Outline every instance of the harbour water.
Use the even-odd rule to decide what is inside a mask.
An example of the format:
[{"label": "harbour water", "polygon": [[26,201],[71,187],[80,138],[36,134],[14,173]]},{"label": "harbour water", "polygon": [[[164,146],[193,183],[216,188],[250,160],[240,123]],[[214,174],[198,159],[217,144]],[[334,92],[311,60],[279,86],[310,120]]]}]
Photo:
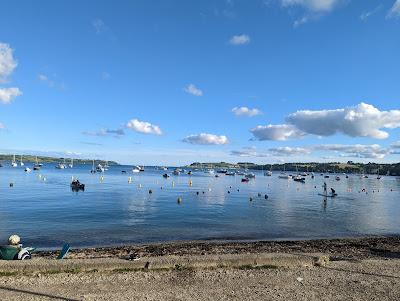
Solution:
[{"label": "harbour water", "polygon": [[[278,178],[278,171],[269,177],[255,171],[256,177],[247,183],[241,183],[242,176],[229,176],[221,174],[218,178],[200,171],[193,172],[191,176],[183,174],[165,179],[161,176],[165,171],[149,167],[143,172],[133,174],[129,166],[111,166],[102,179],[100,173],[90,174],[91,165],[76,166],[72,169],[55,169],[51,163],[39,170],[25,173],[22,167],[13,168],[6,166],[0,169],[0,241],[5,242],[8,236],[15,233],[21,236],[24,244],[44,248],[56,248],[66,241],[73,247],[108,246],[126,244],[188,240],[228,239],[243,240],[272,239],[303,239],[395,234],[400,234],[400,181],[394,177],[384,177],[379,180],[374,176],[362,179],[358,175],[340,176],[341,180],[337,182],[332,174],[328,180],[316,173],[314,180],[308,175],[305,184]],[[320,195],[324,181],[338,193],[338,197],[325,199]],[[73,192],[70,187],[72,175],[86,184],[85,191]],[[132,182],[128,183],[128,177],[132,177]],[[179,204],[177,198],[183,199]]]}]

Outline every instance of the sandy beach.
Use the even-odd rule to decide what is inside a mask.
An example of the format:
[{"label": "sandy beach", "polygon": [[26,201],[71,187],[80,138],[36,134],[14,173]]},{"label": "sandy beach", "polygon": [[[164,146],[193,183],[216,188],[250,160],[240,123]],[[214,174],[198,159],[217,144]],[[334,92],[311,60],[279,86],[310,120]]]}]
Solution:
[{"label": "sandy beach", "polygon": [[[326,240],[270,242],[186,242],[137,246],[73,250],[65,261],[56,261],[54,252],[40,252],[30,261],[23,262],[5,261],[0,262],[0,295],[2,300],[94,300],[400,300],[400,237],[369,237],[362,238]],[[140,259],[132,261],[132,254],[139,255]]]}]

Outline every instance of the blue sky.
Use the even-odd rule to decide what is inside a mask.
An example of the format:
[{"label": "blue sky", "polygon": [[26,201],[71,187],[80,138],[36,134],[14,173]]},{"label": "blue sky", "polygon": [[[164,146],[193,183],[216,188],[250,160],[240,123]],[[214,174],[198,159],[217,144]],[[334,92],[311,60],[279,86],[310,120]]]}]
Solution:
[{"label": "blue sky", "polygon": [[400,1],[346,0],[182,1],[2,1],[0,24],[0,148],[2,152],[63,154],[88,158],[97,157],[126,163],[157,164],[184,164],[196,161],[261,162],[322,161],[399,161],[400,141]]}]

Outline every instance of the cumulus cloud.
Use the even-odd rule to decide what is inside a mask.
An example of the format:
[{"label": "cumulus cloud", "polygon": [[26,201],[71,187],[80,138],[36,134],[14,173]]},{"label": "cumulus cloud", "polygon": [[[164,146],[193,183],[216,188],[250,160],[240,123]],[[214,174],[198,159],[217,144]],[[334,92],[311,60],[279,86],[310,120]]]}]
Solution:
[{"label": "cumulus cloud", "polygon": [[240,35],[234,35],[229,41],[230,44],[235,45],[244,45],[249,43],[250,41],[250,37],[247,35],[244,34]]},{"label": "cumulus cloud", "polygon": [[11,88],[0,88],[0,102],[4,104],[8,104],[12,102],[13,101],[15,97],[22,95],[22,93],[19,88],[13,87]]},{"label": "cumulus cloud", "polygon": [[353,145],[331,144],[325,145],[318,145],[313,147],[314,150],[325,151],[332,151],[341,153],[340,155],[344,157],[369,158],[374,159],[382,159],[391,152],[389,149],[384,148],[377,144],[367,145],[357,144]]},{"label": "cumulus cloud", "polygon": [[321,13],[330,11],[338,4],[339,0],[281,0],[281,3],[283,7],[299,6],[311,11]]},{"label": "cumulus cloud", "polygon": [[262,113],[259,109],[255,108],[251,109],[247,107],[234,107],[232,110],[233,113],[237,116],[246,116],[251,117],[259,115],[263,114]]},{"label": "cumulus cloud", "polygon": [[126,125],[126,127],[132,130],[140,133],[147,134],[162,135],[162,132],[159,126],[151,124],[151,123],[143,121],[141,121],[137,119],[131,119]]},{"label": "cumulus cloud", "polygon": [[373,106],[365,103],[360,103],[359,105],[342,109],[313,111],[309,110],[299,111],[289,115],[286,120],[290,125],[305,133],[321,136],[329,136],[340,133],[353,137],[369,137],[379,139],[385,139],[390,135],[381,129],[391,129],[400,127],[400,110],[381,111]]},{"label": "cumulus cloud", "polygon": [[17,66],[18,62],[14,59],[13,54],[13,49],[8,45],[10,44],[2,43],[0,41],[0,83],[2,83],[6,82],[8,78],[12,73]]},{"label": "cumulus cloud", "polygon": [[121,137],[125,135],[125,133],[123,129],[101,129],[98,131],[85,131],[81,133],[88,136],[113,136],[117,138]]},{"label": "cumulus cloud", "polygon": [[300,131],[292,125],[283,124],[279,125],[270,125],[265,126],[259,125],[249,131],[254,135],[255,139],[262,141],[267,140],[284,141],[290,139],[300,138],[306,134]]},{"label": "cumulus cloud", "polygon": [[301,155],[310,154],[311,152],[310,150],[306,148],[296,147],[279,147],[275,148],[271,148],[267,150],[276,156],[284,156]]},{"label": "cumulus cloud", "polygon": [[193,84],[191,84],[187,85],[184,89],[184,91],[192,95],[197,96],[201,96],[203,95],[203,91],[198,88]]},{"label": "cumulus cloud", "polygon": [[387,15],[388,18],[395,17],[399,17],[400,15],[400,0],[396,0],[393,5],[389,11]]},{"label": "cumulus cloud", "polygon": [[201,145],[222,145],[230,143],[227,137],[223,135],[219,136],[218,135],[203,133],[199,133],[201,134],[190,135],[184,138],[182,141],[186,143]]}]

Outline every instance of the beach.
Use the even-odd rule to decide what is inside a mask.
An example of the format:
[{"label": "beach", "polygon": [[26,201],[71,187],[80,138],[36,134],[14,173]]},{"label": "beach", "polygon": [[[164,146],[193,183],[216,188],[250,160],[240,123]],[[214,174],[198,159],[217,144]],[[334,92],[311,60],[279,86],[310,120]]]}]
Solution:
[{"label": "beach", "polygon": [[[3,300],[58,300],[400,300],[400,236],[322,240],[297,241],[219,242],[182,242],[133,246],[72,250],[65,260],[56,261],[54,252],[47,251],[36,254],[32,260],[24,262],[6,261],[0,262],[0,293]],[[132,254],[139,255],[139,260],[133,260]]]}]

